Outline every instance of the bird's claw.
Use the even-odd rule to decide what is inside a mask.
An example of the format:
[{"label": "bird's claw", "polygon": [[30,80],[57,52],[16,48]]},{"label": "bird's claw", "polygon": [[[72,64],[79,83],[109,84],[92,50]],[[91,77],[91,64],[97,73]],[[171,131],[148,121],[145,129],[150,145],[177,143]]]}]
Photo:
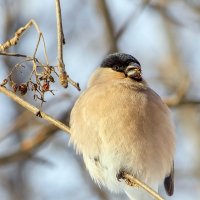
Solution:
[{"label": "bird's claw", "polygon": [[125,177],[124,176],[125,172],[124,171],[120,171],[120,172],[116,174],[117,179],[119,182],[123,179],[124,181]]}]

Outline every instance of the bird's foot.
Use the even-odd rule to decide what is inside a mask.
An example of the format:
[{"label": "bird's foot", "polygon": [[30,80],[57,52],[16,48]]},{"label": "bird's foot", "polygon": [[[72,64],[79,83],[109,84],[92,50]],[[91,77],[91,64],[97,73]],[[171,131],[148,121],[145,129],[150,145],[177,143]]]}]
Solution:
[{"label": "bird's foot", "polygon": [[124,171],[120,171],[116,176],[118,181],[120,181],[124,180],[126,184],[132,187],[139,187],[139,185],[137,184],[128,177],[129,175],[130,177],[130,174]]},{"label": "bird's foot", "polygon": [[119,182],[125,179],[125,175],[124,177],[125,173],[124,171],[120,171],[120,172],[116,174],[116,177]]}]

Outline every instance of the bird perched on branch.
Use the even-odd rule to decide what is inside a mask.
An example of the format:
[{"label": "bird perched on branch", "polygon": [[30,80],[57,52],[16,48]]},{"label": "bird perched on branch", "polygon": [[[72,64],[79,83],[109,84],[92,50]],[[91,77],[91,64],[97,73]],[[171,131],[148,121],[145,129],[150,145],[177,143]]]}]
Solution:
[{"label": "bird perched on branch", "polygon": [[150,88],[142,77],[141,66],[137,59],[130,55],[122,53],[116,53],[107,56],[103,61],[100,67],[94,73],[89,80],[87,88],[82,94],[76,102],[72,110],[70,119],[71,133],[71,141],[75,146],[76,150],[83,155],[84,162],[91,176],[95,182],[106,187],[113,192],[119,192],[124,191],[131,200],[148,200],[153,198],[142,189],[137,187],[130,187],[123,181],[118,180],[120,172],[127,172],[157,191],[160,184],[164,182],[165,188],[168,195],[172,195],[174,186],[173,179],[173,159],[175,148],[175,141],[173,128],[168,108],[158,95]]}]

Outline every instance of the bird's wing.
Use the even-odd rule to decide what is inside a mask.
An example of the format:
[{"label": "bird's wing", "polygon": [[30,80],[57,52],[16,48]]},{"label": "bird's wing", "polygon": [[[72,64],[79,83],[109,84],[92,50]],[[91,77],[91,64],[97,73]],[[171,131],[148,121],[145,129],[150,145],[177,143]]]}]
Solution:
[{"label": "bird's wing", "polygon": [[170,174],[170,175],[165,178],[164,182],[164,186],[166,191],[169,196],[172,196],[174,191],[174,164],[173,164]]},{"label": "bird's wing", "polygon": [[75,104],[73,108],[71,113],[70,120],[71,136],[70,141],[71,141],[75,144],[77,152],[84,154],[98,156],[99,150],[99,146],[101,142],[99,136],[98,132],[98,128],[99,120],[97,119],[99,111],[98,110],[98,105],[100,100],[101,102],[101,99],[97,97],[99,93],[98,93],[94,90],[89,89],[84,92],[79,98]]}]

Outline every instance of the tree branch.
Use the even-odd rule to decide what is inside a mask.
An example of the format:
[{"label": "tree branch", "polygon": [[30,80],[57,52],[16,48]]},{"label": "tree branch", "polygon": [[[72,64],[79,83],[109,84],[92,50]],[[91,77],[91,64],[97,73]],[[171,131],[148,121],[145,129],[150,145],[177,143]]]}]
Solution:
[{"label": "tree branch", "polygon": [[121,179],[123,179],[126,183],[128,185],[132,187],[140,186],[142,188],[146,191],[153,197],[157,200],[164,200],[159,194],[147,185],[136,178],[130,174],[126,172],[124,172],[124,171],[120,173],[117,178],[120,180]]},{"label": "tree branch", "polygon": [[64,37],[62,24],[62,20],[61,11],[60,2],[59,0],[55,0],[56,6],[56,10],[57,28],[57,53],[58,65],[57,63],[59,74],[59,80],[62,86],[66,88],[68,85],[67,74],[65,70],[65,67],[63,59],[63,41],[65,40]]},{"label": "tree branch", "polygon": [[80,87],[78,83],[75,82],[71,79],[69,77],[65,69],[65,65],[63,59],[63,44],[65,44],[65,40],[63,31],[62,22],[62,17],[61,13],[60,0],[55,0],[56,7],[56,11],[57,27],[57,44],[58,42],[57,55],[58,63],[57,63],[59,74],[59,80],[61,85],[65,88],[67,88],[69,83],[75,87],[80,91]]},{"label": "tree branch", "polygon": [[14,93],[2,86],[0,86],[0,92],[4,93],[6,95],[19,104],[31,112],[35,114],[35,115],[40,117],[43,118],[56,126],[65,132],[70,133],[70,128],[64,124],[59,121],[55,119],[49,115],[41,111],[37,108],[32,105],[19,97]]},{"label": "tree branch", "polygon": [[14,53],[4,52],[0,52],[0,55],[5,56],[9,56],[20,57],[32,59],[34,58],[23,54]]}]

